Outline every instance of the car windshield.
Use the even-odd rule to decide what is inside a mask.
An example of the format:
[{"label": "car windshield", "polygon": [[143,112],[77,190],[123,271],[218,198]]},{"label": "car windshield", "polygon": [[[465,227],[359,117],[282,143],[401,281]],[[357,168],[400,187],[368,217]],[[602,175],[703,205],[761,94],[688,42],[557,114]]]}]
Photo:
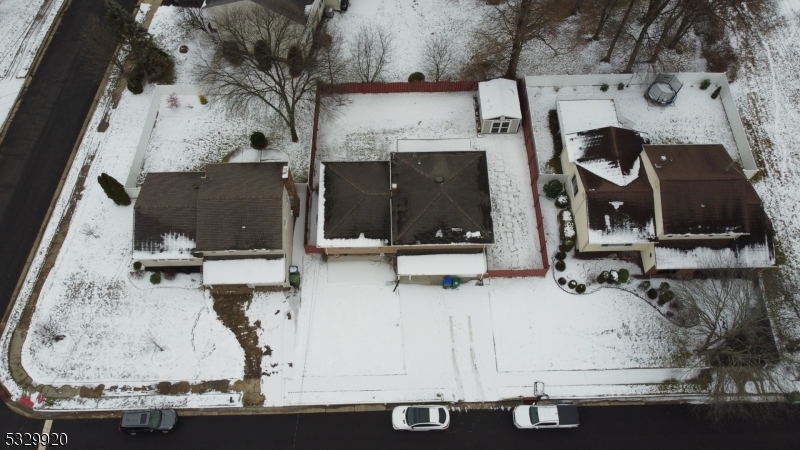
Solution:
[{"label": "car windshield", "polygon": [[537,424],[539,421],[538,412],[536,407],[531,407],[530,409],[529,407],[529,412],[530,416],[531,424]]},{"label": "car windshield", "polygon": [[150,416],[148,426],[151,428],[157,428],[160,424],[161,416],[161,412],[159,411],[152,411],[151,413],[150,411]]},{"label": "car windshield", "polygon": [[421,423],[430,423],[430,414],[428,408],[419,408],[409,407],[406,413],[406,420],[408,425],[411,426]]}]

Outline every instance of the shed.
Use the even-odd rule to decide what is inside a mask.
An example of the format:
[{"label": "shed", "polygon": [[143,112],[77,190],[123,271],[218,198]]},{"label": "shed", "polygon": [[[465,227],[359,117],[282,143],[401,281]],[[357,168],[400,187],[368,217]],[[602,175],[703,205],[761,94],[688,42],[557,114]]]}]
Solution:
[{"label": "shed", "polygon": [[516,81],[505,79],[495,79],[478,83],[478,95],[480,132],[484,134],[516,133],[519,128],[522,116]]}]

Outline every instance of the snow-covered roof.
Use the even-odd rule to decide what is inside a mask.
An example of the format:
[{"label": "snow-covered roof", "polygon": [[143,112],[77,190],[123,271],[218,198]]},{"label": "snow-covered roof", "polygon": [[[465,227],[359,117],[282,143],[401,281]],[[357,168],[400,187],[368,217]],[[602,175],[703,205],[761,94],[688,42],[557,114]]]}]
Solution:
[{"label": "snow-covered roof", "polygon": [[496,79],[478,83],[479,100],[481,111],[481,118],[485,120],[497,118],[504,116],[508,118],[516,118],[521,119],[522,115],[516,82],[508,79]]},{"label": "snow-covered roof", "polygon": [[483,275],[487,272],[487,265],[484,253],[473,253],[469,254],[444,254],[424,255],[402,256],[397,256],[397,276],[446,275],[471,276]]},{"label": "snow-covered roof", "polygon": [[618,119],[614,100],[608,99],[596,99],[592,100],[558,100],[557,106],[560,128],[563,136],[584,131],[608,127],[621,127],[620,123]]},{"label": "snow-covered roof", "polygon": [[286,276],[286,263],[284,258],[276,259],[251,258],[247,259],[207,261],[203,261],[203,281],[205,285],[251,284],[256,285],[263,285],[284,283]]},{"label": "snow-covered roof", "polygon": [[471,139],[467,138],[456,138],[452,139],[397,139],[397,152],[431,152],[454,151],[468,151],[472,150],[471,145]]},{"label": "snow-covered roof", "polygon": [[166,233],[161,236],[161,242],[149,241],[133,251],[133,260],[161,259],[184,259],[189,260],[194,258],[190,251],[196,248],[196,244],[194,240],[184,235],[171,233]]},{"label": "snow-covered roof", "polygon": [[693,269],[706,268],[715,261],[736,263],[738,267],[752,268],[769,267],[775,265],[775,257],[766,244],[757,244],[743,247],[737,250],[731,248],[713,249],[706,247],[699,247],[692,249],[684,249],[656,246],[655,250],[656,256],[656,270]]},{"label": "snow-covered roof", "polygon": [[591,172],[619,186],[626,186],[636,179],[639,173],[640,157],[643,144],[649,143],[649,138],[646,133],[615,127],[606,127],[573,133],[566,136],[566,148],[570,162],[573,162]]},{"label": "snow-covered roof", "polygon": [[635,224],[621,224],[613,224],[610,214],[605,217],[607,223],[606,229],[602,230],[594,229],[590,227],[588,231],[589,243],[596,244],[616,245],[623,244],[635,244],[652,242],[652,240],[655,236],[655,230],[654,221],[651,219],[642,226],[638,226]]}]

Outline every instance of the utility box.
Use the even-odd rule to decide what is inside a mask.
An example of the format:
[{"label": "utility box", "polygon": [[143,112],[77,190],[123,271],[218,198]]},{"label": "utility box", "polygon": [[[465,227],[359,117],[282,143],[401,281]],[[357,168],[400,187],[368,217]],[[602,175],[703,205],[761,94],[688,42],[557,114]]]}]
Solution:
[{"label": "utility box", "polygon": [[300,274],[298,266],[294,265],[291,265],[289,269],[289,281],[291,286],[298,287],[300,283]]}]

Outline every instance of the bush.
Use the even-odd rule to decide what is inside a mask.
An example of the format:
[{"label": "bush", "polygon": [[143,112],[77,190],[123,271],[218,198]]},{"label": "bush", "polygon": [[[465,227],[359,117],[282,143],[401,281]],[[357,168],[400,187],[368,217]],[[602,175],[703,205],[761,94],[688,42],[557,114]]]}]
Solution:
[{"label": "bush", "polygon": [[569,205],[569,199],[567,195],[562,193],[556,198],[555,203],[556,207],[561,208],[567,208]]},{"label": "bush", "polygon": [[258,131],[251,134],[250,139],[250,143],[252,148],[257,149],[263,149],[267,147],[268,141],[265,135],[261,132]]},{"label": "bush", "polygon": [[203,95],[198,95],[199,103],[200,101],[201,105],[206,105],[208,102],[207,98]]},{"label": "bush", "polygon": [[116,179],[105,173],[101,173],[98,177],[98,182],[101,186],[108,197],[108,198],[112,200],[118,205],[126,206],[131,204],[131,200],[121,183],[119,183]]},{"label": "bush", "polygon": [[559,126],[557,110],[553,109],[548,111],[548,127],[554,144],[553,151],[553,157],[548,161],[547,165],[552,169],[554,173],[563,173],[563,169],[561,165],[561,159],[560,159],[563,148]]},{"label": "bush", "polygon": [[143,91],[143,83],[140,81],[132,79],[133,80],[128,80],[127,85],[127,89],[135,95],[141,94]]},{"label": "bush", "polygon": [[139,270],[141,269],[142,265],[142,263],[138,261],[135,261],[133,264],[133,269],[138,271]]},{"label": "bush", "polygon": [[161,273],[159,272],[154,272],[150,277],[150,281],[153,285],[157,285],[160,284],[161,280]]},{"label": "bush", "polygon": [[664,295],[661,295],[658,300],[657,302],[658,306],[665,306],[663,305],[669,302]]},{"label": "bush", "polygon": [[560,251],[556,253],[555,258],[560,261],[564,260],[566,257],[566,253]]},{"label": "bush", "polygon": [[669,283],[665,282],[662,282],[659,286],[659,292],[663,294],[664,293],[670,290],[670,287]]},{"label": "bush", "polygon": [[617,89],[621,91],[622,89],[623,91],[625,87],[624,83],[620,82],[617,86]]},{"label": "bush", "polygon": [[607,271],[603,271],[598,275],[597,279],[598,283],[604,283],[608,282],[609,278],[609,272]]},{"label": "bush", "polygon": [[567,281],[565,278],[561,277],[557,279],[557,281],[559,285],[563,286],[564,285],[568,282]]},{"label": "bush", "polygon": [[670,301],[674,299],[674,292],[670,291],[665,291],[667,292],[662,293],[660,297],[662,301],[663,299],[665,303]]},{"label": "bush", "polygon": [[575,289],[577,293],[581,294],[585,292],[586,288],[587,287],[583,284],[578,284]]},{"label": "bush", "polygon": [[711,82],[710,79],[705,79],[701,82],[700,87],[701,90],[705,90],[710,86]]},{"label": "bush", "polygon": [[163,275],[164,279],[169,280],[173,280],[176,278],[177,272],[174,268],[165,268],[163,271]]},{"label": "bush", "polygon": [[563,210],[558,213],[559,227],[559,236],[562,244],[568,245],[568,242],[571,242],[571,245],[574,246],[576,235],[574,220],[571,211]]},{"label": "bush", "polygon": [[575,243],[574,239],[566,239],[562,241],[562,242],[559,246],[559,250],[564,252],[568,252],[572,250],[574,247]]},{"label": "bush", "polygon": [[651,289],[647,290],[647,297],[652,300],[655,300],[658,296],[658,292],[656,289],[650,288]]},{"label": "bush", "polygon": [[408,78],[408,82],[418,82],[425,81],[425,76],[423,73],[419,72],[415,72],[411,74],[410,74]]},{"label": "bush", "polygon": [[603,84],[602,84],[600,88],[602,92],[604,92],[608,91],[609,87],[609,85],[605,83]]},{"label": "bush", "polygon": [[680,311],[683,307],[682,303],[677,299],[674,299],[669,305],[670,308],[676,311]]},{"label": "bush", "polygon": [[712,93],[711,98],[714,99],[718,98],[719,95],[721,91],[721,85],[720,87],[716,87],[718,88]]},{"label": "bush", "polygon": [[615,283],[619,282],[619,274],[616,270],[612,270],[610,271],[609,272],[609,278],[608,276],[609,283]]},{"label": "bush", "polygon": [[543,190],[546,196],[551,199],[555,199],[557,197],[561,194],[565,192],[565,189],[563,183],[556,179],[552,179],[543,186]]},{"label": "bush", "polygon": [[638,285],[638,289],[645,291],[649,290],[651,286],[651,283],[648,281],[643,281]]},{"label": "bush", "polygon": [[557,271],[561,272],[565,270],[566,266],[565,262],[560,260],[556,262],[554,266]]},{"label": "bush", "polygon": [[568,286],[570,289],[574,289],[576,288],[578,284],[577,281],[573,280],[571,280],[568,282]]},{"label": "bush", "polygon": [[620,269],[618,272],[619,279],[619,283],[627,283],[630,275],[628,270],[626,269]]},{"label": "bush", "polygon": [[287,54],[287,61],[289,68],[289,72],[292,77],[296,77],[303,73],[304,60],[304,56],[302,50],[297,46],[291,46]]}]

